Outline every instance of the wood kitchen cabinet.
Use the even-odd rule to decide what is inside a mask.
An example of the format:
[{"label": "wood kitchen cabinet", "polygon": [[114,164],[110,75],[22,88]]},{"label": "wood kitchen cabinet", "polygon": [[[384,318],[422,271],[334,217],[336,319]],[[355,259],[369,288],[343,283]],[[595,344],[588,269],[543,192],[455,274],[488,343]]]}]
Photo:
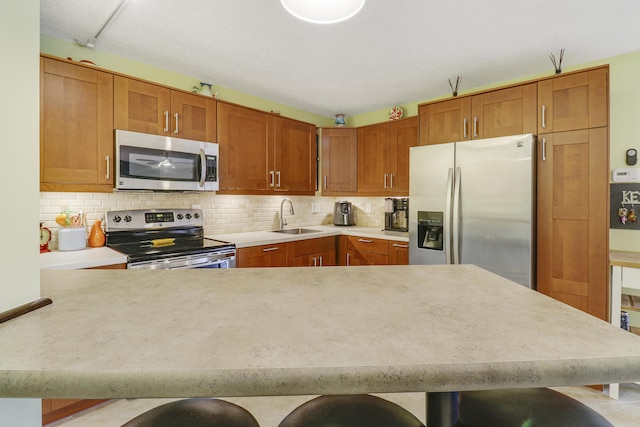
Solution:
[{"label": "wood kitchen cabinet", "polygon": [[[608,248],[609,226],[609,140],[608,117],[608,67],[587,72],[557,77],[540,83],[544,92],[550,87],[563,89],[555,90],[553,107],[546,109],[547,116],[544,130],[554,129],[553,133],[542,133],[538,135],[537,186],[537,288],[540,292],[580,309],[604,320],[608,320],[608,310],[609,252]],[[555,130],[587,126],[591,124],[598,126],[568,131]],[[589,82],[588,86],[576,86],[576,82]],[[594,115],[590,112],[592,107],[601,112]],[[563,108],[557,109],[557,101],[561,101]],[[589,87],[593,81],[597,89]],[[540,100],[549,99],[541,94]],[[603,80],[607,89],[602,90]]]},{"label": "wood kitchen cabinet", "polygon": [[336,266],[336,239],[333,235],[329,237],[325,237],[301,240],[287,243],[287,247],[288,259],[288,265],[292,267],[311,267]]},{"label": "wood kitchen cabinet", "polygon": [[529,133],[536,133],[537,84],[529,83],[481,93],[444,101],[420,105],[419,109],[420,137],[420,145],[435,144]]},{"label": "wood kitchen cabinet", "polygon": [[358,129],[358,193],[378,195],[407,195],[409,180],[409,148],[418,144],[418,121],[416,116],[392,122],[380,123],[362,127]]},{"label": "wood kitchen cabinet", "polygon": [[394,241],[388,241],[389,249],[388,247],[389,257],[389,265],[409,265],[409,246],[408,242]]},{"label": "wood kitchen cabinet", "polygon": [[114,76],[114,103],[115,111],[114,124],[116,129],[171,136],[188,139],[210,142],[216,142],[216,112],[217,102],[212,98],[173,89],[159,85],[135,79],[121,76]]},{"label": "wood kitchen cabinet", "polygon": [[389,241],[384,239],[377,239],[365,237],[347,236],[341,236],[342,241],[340,245],[341,249],[341,257],[339,264],[345,266],[374,265],[389,265]]},{"label": "wood kitchen cabinet", "polygon": [[87,399],[80,400],[78,399],[42,399],[42,426],[69,416],[86,409],[106,401],[107,400]]},{"label": "wood kitchen cabinet", "polygon": [[356,193],[358,189],[357,173],[358,171],[357,128],[322,128],[322,177],[321,182],[323,195],[334,195],[346,193]]},{"label": "wood kitchen cabinet", "polygon": [[48,191],[111,192],[113,187],[113,75],[88,66],[76,64],[65,60],[58,60],[47,57],[40,57],[40,190]]},{"label": "wood kitchen cabinet", "polygon": [[241,268],[266,267],[283,267],[287,266],[287,245],[285,241],[284,243],[256,246],[237,249],[236,258],[236,267]]},{"label": "wood kitchen cabinet", "polygon": [[220,193],[268,194],[278,194],[285,192],[290,194],[311,195],[315,193],[315,125],[281,117],[241,106],[220,102],[218,106],[218,140],[221,158],[220,167]]},{"label": "wood kitchen cabinet", "polygon": [[538,133],[541,134],[591,128],[608,126],[609,101],[608,68],[599,68],[591,70],[564,75],[538,82]]}]

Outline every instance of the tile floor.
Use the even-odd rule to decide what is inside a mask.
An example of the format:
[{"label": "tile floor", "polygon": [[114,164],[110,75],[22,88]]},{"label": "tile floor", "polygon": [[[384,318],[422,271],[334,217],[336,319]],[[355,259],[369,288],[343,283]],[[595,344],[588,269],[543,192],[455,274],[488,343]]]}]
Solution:
[{"label": "tile floor", "polygon": [[[620,400],[614,400],[595,390],[583,387],[561,387],[556,389],[586,404],[597,411],[605,417],[616,427],[640,427],[640,385],[634,384],[622,384],[620,391]],[[47,427],[119,427],[127,421],[147,410],[175,399],[136,399],[134,400],[113,400],[70,417],[48,425]],[[277,427],[278,423],[292,410],[298,405],[313,397],[305,396],[295,397],[272,397],[232,398],[224,399],[238,404],[251,412],[257,419],[261,427]],[[421,421],[425,423],[425,408],[424,393],[404,393],[402,394],[385,394],[379,395],[399,404],[417,416]]]}]

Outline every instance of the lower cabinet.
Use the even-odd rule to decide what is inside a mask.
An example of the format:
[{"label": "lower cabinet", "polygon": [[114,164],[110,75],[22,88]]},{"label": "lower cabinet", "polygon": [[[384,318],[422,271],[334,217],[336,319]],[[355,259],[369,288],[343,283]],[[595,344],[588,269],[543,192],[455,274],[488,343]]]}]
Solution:
[{"label": "lower cabinet", "polygon": [[302,240],[288,243],[288,265],[294,267],[311,267],[336,266],[336,238],[334,236]]},{"label": "lower cabinet", "polygon": [[408,242],[389,241],[389,265],[409,265],[409,246]]},{"label": "lower cabinet", "polygon": [[45,425],[69,416],[73,414],[106,401],[107,400],[67,399],[42,399],[42,424]]},{"label": "lower cabinet", "polygon": [[344,266],[369,265],[408,265],[408,242],[352,236],[340,236],[338,242],[338,264]]},{"label": "lower cabinet", "polygon": [[287,243],[264,245],[237,249],[236,258],[236,267],[241,268],[266,267],[283,267],[287,266],[287,253],[286,251]]}]

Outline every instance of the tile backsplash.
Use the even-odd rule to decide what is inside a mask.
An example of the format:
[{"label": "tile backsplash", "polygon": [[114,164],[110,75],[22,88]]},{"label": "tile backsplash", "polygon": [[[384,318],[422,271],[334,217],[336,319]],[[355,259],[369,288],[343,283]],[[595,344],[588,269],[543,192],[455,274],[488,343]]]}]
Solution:
[{"label": "tile backsplash", "polygon": [[[87,232],[95,221],[104,217],[107,212],[115,210],[142,209],[202,208],[205,219],[205,235],[278,229],[280,205],[285,197],[291,198],[295,211],[295,215],[288,215],[288,206],[285,206],[285,217],[289,227],[309,226],[333,223],[333,203],[340,200],[347,200],[352,202],[356,210],[357,225],[382,228],[384,224],[384,197],[332,197],[310,196],[256,196],[222,195],[210,193],[165,193],[131,192],[96,193],[40,192],[40,220],[53,232],[52,248],[57,249],[57,231],[60,227],[55,221],[55,217],[67,207],[74,213],[81,211],[87,214]],[[312,206],[317,206],[317,213],[312,213]],[[371,206],[371,213],[366,213],[367,205]]]}]

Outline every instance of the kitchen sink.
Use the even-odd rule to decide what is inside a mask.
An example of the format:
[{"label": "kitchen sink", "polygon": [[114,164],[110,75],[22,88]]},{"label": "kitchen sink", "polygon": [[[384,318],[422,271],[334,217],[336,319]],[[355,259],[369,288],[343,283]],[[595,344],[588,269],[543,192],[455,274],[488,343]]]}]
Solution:
[{"label": "kitchen sink", "polygon": [[292,229],[273,230],[272,232],[276,233],[291,234],[295,235],[300,234],[302,234],[317,233],[321,231],[317,230],[302,228],[290,228]]}]

